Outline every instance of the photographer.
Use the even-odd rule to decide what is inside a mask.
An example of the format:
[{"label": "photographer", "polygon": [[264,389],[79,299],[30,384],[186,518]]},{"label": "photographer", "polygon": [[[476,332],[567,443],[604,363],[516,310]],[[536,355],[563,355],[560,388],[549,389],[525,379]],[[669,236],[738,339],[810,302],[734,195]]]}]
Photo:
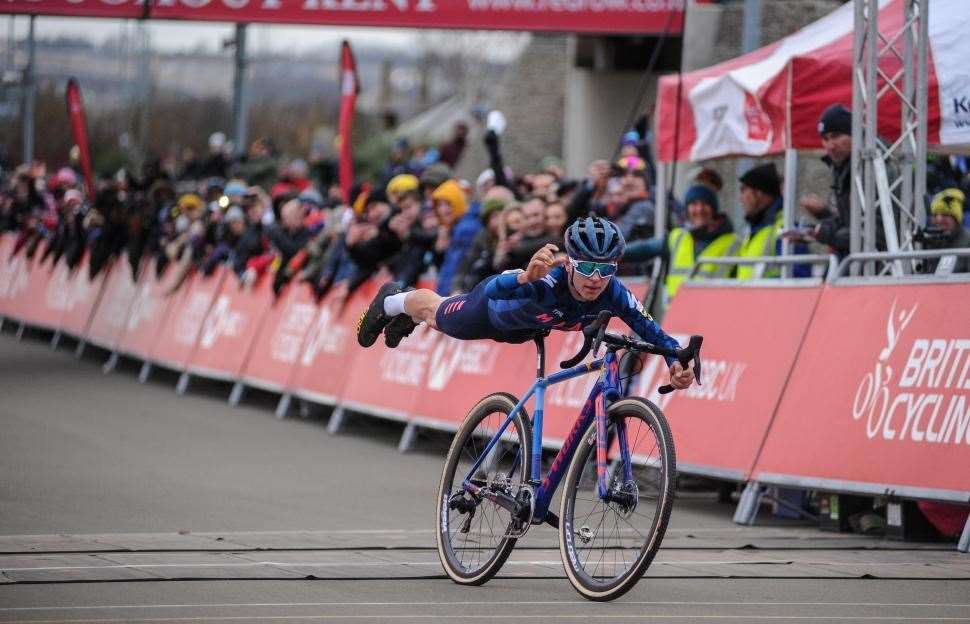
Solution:
[{"label": "photographer", "polygon": [[[970,234],[962,225],[965,202],[965,194],[957,188],[949,188],[935,195],[931,203],[932,225],[921,233],[924,249],[970,249]],[[928,260],[924,266],[924,273],[934,273],[939,269],[941,273],[970,273],[970,257],[945,256],[941,258]]]}]

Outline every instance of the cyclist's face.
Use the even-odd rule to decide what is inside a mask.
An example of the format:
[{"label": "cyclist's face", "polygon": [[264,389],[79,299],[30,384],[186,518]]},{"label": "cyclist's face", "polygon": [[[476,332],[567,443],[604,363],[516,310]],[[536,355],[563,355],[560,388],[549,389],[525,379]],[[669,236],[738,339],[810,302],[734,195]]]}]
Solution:
[{"label": "cyclist's face", "polygon": [[568,262],[566,266],[570,274],[569,284],[573,295],[578,299],[582,301],[592,301],[598,298],[606,288],[610,281],[611,277],[601,277],[599,273],[595,271],[591,277],[584,276],[575,270]]}]

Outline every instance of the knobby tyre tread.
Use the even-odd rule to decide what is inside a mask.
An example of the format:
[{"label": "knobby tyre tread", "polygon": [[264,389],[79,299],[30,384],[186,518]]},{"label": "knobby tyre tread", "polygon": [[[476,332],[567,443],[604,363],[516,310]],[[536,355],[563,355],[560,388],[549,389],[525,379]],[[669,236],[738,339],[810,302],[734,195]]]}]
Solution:
[{"label": "knobby tyre tread", "polygon": [[637,556],[626,571],[607,581],[595,582],[586,574],[576,549],[575,519],[573,515],[578,484],[591,459],[595,469],[596,438],[596,422],[592,423],[583,436],[566,475],[560,508],[560,525],[559,536],[561,556],[568,579],[575,589],[585,598],[596,601],[609,601],[621,597],[633,587],[647,570],[660,546],[672,511],[676,478],[676,458],[672,435],[668,424],[662,412],[657,406],[643,398],[629,397],[613,403],[608,410],[609,426],[614,425],[620,417],[638,418],[644,421],[656,437],[659,458],[662,463],[661,477],[658,481],[658,491],[655,517]]},{"label": "knobby tyre tread", "polygon": [[[462,452],[480,422],[489,416],[500,413],[507,414],[518,404],[518,399],[509,393],[499,392],[484,397],[470,410],[455,435],[447,455],[436,497],[436,545],[442,566],[450,578],[457,583],[468,585],[481,585],[493,578],[505,562],[516,544],[516,538],[505,537],[496,545],[492,554],[484,563],[473,570],[465,570],[456,557],[449,530],[449,515],[448,502],[451,495],[459,486],[465,474],[456,474],[459,462],[463,459]],[[506,432],[513,432],[522,454],[519,469],[519,483],[527,481],[528,468],[531,460],[531,423],[523,407],[510,424]],[[480,505],[493,505],[488,501],[483,501]],[[485,448],[486,439],[481,446]],[[469,459],[466,453],[465,460]]]}]

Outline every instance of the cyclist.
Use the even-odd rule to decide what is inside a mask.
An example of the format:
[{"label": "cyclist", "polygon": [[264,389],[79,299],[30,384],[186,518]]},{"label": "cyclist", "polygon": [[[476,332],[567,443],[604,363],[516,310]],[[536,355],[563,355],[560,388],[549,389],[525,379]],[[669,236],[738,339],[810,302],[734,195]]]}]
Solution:
[{"label": "cyclist", "polygon": [[[370,347],[383,331],[387,346],[394,349],[421,321],[453,338],[468,340],[485,339],[515,343],[529,341],[538,330],[553,329],[575,331],[594,321],[599,311],[606,310],[619,317],[645,341],[675,349],[680,346],[658,326],[632,293],[614,276],[625,246],[622,234],[612,222],[596,217],[576,220],[567,230],[565,236],[566,255],[559,254],[556,244],[546,244],[533,255],[526,269],[509,271],[483,280],[470,293],[444,298],[428,288],[404,291],[398,283],[390,282],[382,286],[358,322],[357,331],[358,342],[364,347]],[[692,370],[669,358],[671,385],[680,390],[690,386],[694,378]]]}]

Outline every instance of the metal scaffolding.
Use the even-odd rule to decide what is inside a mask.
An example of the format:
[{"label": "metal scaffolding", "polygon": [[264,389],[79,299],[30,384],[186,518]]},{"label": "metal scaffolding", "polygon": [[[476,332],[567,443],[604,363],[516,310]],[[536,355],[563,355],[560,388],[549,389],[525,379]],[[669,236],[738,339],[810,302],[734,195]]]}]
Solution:
[{"label": "metal scaffolding", "polygon": [[[855,16],[853,61],[852,183],[850,249],[852,253],[876,251],[878,246],[892,252],[913,250],[917,231],[925,225],[927,130],[927,110],[928,0],[904,0],[904,25],[897,34],[888,38],[879,31],[879,0],[854,0]],[[898,97],[902,114],[900,136],[890,145],[878,140],[878,103]],[[897,260],[880,268],[871,263],[864,265],[866,275],[891,272],[896,275],[911,272],[912,266]],[[899,67],[890,75],[887,67]]]}]

